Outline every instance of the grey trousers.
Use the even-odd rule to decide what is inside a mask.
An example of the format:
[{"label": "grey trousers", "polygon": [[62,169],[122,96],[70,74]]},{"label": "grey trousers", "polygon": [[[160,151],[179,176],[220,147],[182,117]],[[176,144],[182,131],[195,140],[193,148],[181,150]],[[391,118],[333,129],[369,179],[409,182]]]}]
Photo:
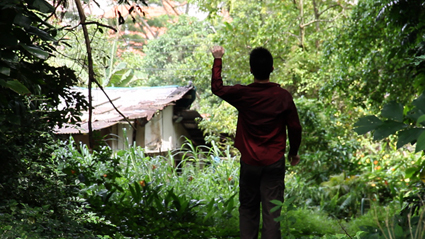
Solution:
[{"label": "grey trousers", "polygon": [[239,193],[240,206],[239,210],[240,216],[240,231],[241,239],[258,239],[260,219],[260,203],[262,207],[262,239],[281,239],[280,223],[273,220],[280,216],[280,209],[272,213],[269,211],[277,205],[269,202],[273,199],[283,201],[283,198],[285,186],[284,182],[285,172],[285,159],[283,158],[273,164],[266,166],[254,166],[241,162],[240,177],[240,195]]}]

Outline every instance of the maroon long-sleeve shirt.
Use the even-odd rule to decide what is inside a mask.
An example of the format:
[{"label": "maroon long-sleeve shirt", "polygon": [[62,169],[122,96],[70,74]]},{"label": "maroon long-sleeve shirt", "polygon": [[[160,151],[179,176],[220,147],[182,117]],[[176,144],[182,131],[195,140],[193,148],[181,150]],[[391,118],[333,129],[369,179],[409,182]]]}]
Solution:
[{"label": "maroon long-sleeve shirt", "polygon": [[239,111],[235,142],[235,147],[241,152],[241,160],[247,164],[261,166],[273,164],[284,156],[285,152],[287,135],[285,130],[288,129],[288,135],[290,147],[289,155],[296,155],[300,146],[302,129],[295,104],[290,93],[278,84],[270,82],[266,83],[254,83],[247,85],[224,86],[221,75],[222,67],[222,59],[215,58],[212,70],[212,77],[211,86],[212,92],[235,107]]}]

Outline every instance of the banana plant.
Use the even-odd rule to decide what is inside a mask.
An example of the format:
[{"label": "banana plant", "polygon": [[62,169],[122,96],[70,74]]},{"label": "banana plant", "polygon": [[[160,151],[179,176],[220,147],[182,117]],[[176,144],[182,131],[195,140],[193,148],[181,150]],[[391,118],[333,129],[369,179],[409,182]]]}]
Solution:
[{"label": "banana plant", "polygon": [[[115,57],[117,53],[118,41],[118,37],[113,43],[110,54],[109,61],[107,65],[104,69],[103,76],[100,83],[103,87],[109,86],[122,87],[127,87],[132,81],[136,80],[135,73],[133,69],[129,69],[126,62],[119,62],[117,65]],[[118,26],[118,31],[117,35],[119,35],[120,29]]]},{"label": "banana plant", "polygon": [[104,86],[127,87],[132,81],[136,80],[134,73],[135,73],[133,69],[129,69],[127,68],[127,64],[124,62],[120,62],[115,66],[111,66],[106,69],[105,70],[105,77],[102,81],[102,85]]}]

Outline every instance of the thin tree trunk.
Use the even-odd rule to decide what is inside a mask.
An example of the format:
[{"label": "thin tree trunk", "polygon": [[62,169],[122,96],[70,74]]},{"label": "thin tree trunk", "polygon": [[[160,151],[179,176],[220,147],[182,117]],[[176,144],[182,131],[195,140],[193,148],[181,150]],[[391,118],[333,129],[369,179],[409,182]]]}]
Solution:
[{"label": "thin tree trunk", "polygon": [[[319,21],[320,15],[317,5],[316,0],[313,0],[314,12],[316,23],[315,22],[316,26],[316,33],[319,33],[320,29],[320,23]],[[320,46],[319,38],[318,40],[317,38],[315,42],[316,46],[316,49],[319,50]]]},{"label": "thin tree trunk", "polygon": [[90,40],[86,24],[85,25],[86,19],[86,17],[80,0],[75,0],[79,15],[81,24],[83,30],[86,48],[88,61],[88,73],[89,77],[88,82],[88,90],[89,112],[88,126],[89,132],[89,148],[93,150],[94,144],[93,134],[92,123],[92,82],[95,81],[94,76],[93,62],[92,55],[92,51],[90,43]]},{"label": "thin tree trunk", "polygon": [[300,19],[300,44],[303,50],[304,50],[305,33],[304,18],[303,1],[304,0],[299,0]]}]

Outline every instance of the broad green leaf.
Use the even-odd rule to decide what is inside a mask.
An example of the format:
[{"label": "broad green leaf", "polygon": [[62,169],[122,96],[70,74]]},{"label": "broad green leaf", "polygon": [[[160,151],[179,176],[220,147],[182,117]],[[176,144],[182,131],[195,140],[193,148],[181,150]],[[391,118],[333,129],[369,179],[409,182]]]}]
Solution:
[{"label": "broad green leaf", "polygon": [[[283,202],[284,207],[285,206],[288,206],[292,204],[292,202],[297,198],[295,197],[291,197],[287,199]],[[272,202],[275,204],[277,203]]]},{"label": "broad green leaf", "polygon": [[229,199],[229,202],[226,208],[226,209],[230,214],[233,209],[234,207],[234,202],[233,197],[230,201]]},{"label": "broad green leaf", "polygon": [[406,125],[400,122],[398,122],[391,120],[390,120],[383,122],[381,125],[376,128],[373,137],[374,135],[374,140],[380,140],[385,138],[392,134],[395,134],[395,132],[406,127]]},{"label": "broad green leaf", "polygon": [[122,76],[121,81],[120,81],[118,86],[120,87],[124,87],[128,86],[128,85],[134,78],[134,71],[135,70],[131,69],[129,70]]},{"label": "broad green leaf", "polygon": [[420,124],[425,121],[425,114],[421,116],[420,116],[417,121],[416,124],[418,127],[421,126]]},{"label": "broad green leaf", "polygon": [[403,119],[403,105],[399,103],[395,102],[389,102],[391,103],[386,104],[382,110],[381,113],[382,116],[386,118],[401,122]]},{"label": "broad green leaf", "polygon": [[359,119],[354,125],[354,127],[357,127],[353,130],[356,132],[360,135],[364,134],[370,131],[374,130],[382,124],[382,121],[375,116],[371,115],[370,116],[366,116]]},{"label": "broad green leaf", "polygon": [[120,62],[117,66],[115,66],[113,70],[116,72],[117,72],[126,68],[127,66],[128,65],[124,62]]},{"label": "broad green leaf", "polygon": [[284,219],[285,221],[286,215],[284,214],[280,215],[279,217],[275,218],[274,217],[274,221],[279,222],[283,221]]},{"label": "broad green leaf", "polygon": [[416,108],[412,110],[408,112],[409,113],[405,116],[408,118],[414,121],[417,121],[423,114],[424,116],[424,112],[423,112],[419,109]]},{"label": "broad green leaf", "polygon": [[425,132],[422,132],[420,136],[418,138],[416,145],[415,152],[417,152],[425,150]]},{"label": "broad green leaf", "polygon": [[276,211],[280,209],[282,207],[280,206],[277,206],[273,207],[270,211],[271,213]]},{"label": "broad green leaf", "polygon": [[285,204],[281,201],[277,200],[271,200],[270,202],[274,204],[279,206],[283,206]]},{"label": "broad green leaf", "polygon": [[54,38],[48,33],[38,28],[31,26],[27,29],[28,32],[38,36],[43,40],[48,41],[56,41],[56,39]]},{"label": "broad green leaf", "polygon": [[233,29],[232,24],[231,26],[228,22],[224,22],[225,25],[228,31],[232,31]]},{"label": "broad green leaf", "polygon": [[29,28],[31,26],[32,20],[28,17],[22,14],[17,14],[14,19],[14,24],[15,24],[19,26],[21,26],[25,28]]},{"label": "broad green leaf", "polygon": [[24,44],[20,44],[23,48],[33,55],[40,59],[45,60],[48,58],[49,54],[49,53],[35,46],[28,46]]},{"label": "broad green leaf", "polygon": [[395,228],[394,233],[396,238],[400,238],[404,236],[404,233],[402,227],[400,225],[396,225]]},{"label": "broad green leaf", "polygon": [[425,131],[425,129],[419,128],[413,128],[405,130],[399,132],[397,146],[397,148],[399,148],[409,143],[411,143],[417,139],[421,134],[421,133]]},{"label": "broad green leaf", "polygon": [[425,113],[425,92],[423,92],[418,98],[413,101],[413,105],[417,107],[416,108],[420,109],[421,111]]},{"label": "broad green leaf", "polygon": [[22,95],[23,94],[29,94],[31,93],[26,86],[21,83],[17,80],[12,80],[14,81],[7,81],[5,85],[4,86],[9,88],[17,93]]},{"label": "broad green leaf", "polygon": [[407,168],[405,172],[405,177],[407,178],[411,178],[416,174],[418,173],[420,169],[416,167],[410,167],[412,168]]}]

